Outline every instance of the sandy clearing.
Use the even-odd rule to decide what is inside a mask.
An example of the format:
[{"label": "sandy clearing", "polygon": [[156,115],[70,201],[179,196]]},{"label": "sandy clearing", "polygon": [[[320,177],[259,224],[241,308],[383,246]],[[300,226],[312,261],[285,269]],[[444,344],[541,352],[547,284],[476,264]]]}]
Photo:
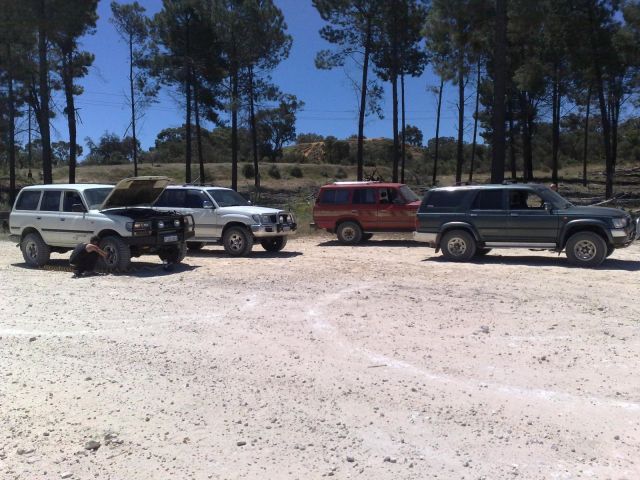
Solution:
[{"label": "sandy clearing", "polygon": [[[329,235],[293,239],[282,254],[268,254],[257,247],[250,258],[231,259],[216,247],[187,258],[186,265],[165,274],[154,257],[142,257],[132,273],[73,280],[62,256],[55,256],[50,270],[25,269],[18,248],[0,241],[0,292],[3,310],[0,336],[0,478],[83,478],[132,479],[264,479],[363,478],[367,479],[590,478],[634,479],[640,477],[640,303],[640,245],[618,251],[597,271],[569,267],[564,256],[521,250],[494,252],[480,263],[453,264],[414,242],[388,236],[358,247],[339,247]],[[83,449],[91,438],[103,443],[95,453]]]}]

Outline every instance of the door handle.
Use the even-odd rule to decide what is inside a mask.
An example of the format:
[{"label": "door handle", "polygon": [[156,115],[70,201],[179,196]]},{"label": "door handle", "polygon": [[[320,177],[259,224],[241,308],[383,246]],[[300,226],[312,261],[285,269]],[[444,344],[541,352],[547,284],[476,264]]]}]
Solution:
[{"label": "door handle", "polygon": [[60,221],[64,221],[67,219],[64,218],[60,218]]},{"label": "door handle", "polygon": [[36,217],[36,220],[40,220],[43,218],[41,217]]},{"label": "door handle", "polygon": [[520,216],[520,214],[516,213],[510,213],[510,216]]},{"label": "door handle", "polygon": [[476,217],[479,215],[477,214],[472,213],[468,215],[471,217]]},{"label": "door handle", "polygon": [[351,213],[356,214],[359,212],[356,210],[352,210]]}]

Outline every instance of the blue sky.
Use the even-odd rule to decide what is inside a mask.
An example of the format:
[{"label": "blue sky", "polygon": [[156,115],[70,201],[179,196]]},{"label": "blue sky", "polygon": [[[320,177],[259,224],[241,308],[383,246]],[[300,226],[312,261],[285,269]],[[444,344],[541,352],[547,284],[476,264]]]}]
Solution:
[{"label": "blue sky", "polygon": [[[358,98],[347,75],[358,77],[358,69],[324,71],[315,69],[314,58],[317,51],[332,47],[321,39],[318,32],[323,22],[309,0],[275,0],[284,13],[293,42],[291,54],[273,73],[273,79],[284,92],[294,94],[305,102],[305,109],[298,114],[297,133],[313,132],[343,138],[357,132],[357,112]],[[98,7],[99,19],[96,33],[81,40],[83,47],[95,54],[95,61],[88,76],[80,82],[86,91],[76,99],[81,121],[78,127],[78,140],[82,145],[86,136],[96,139],[107,130],[123,136],[129,123],[129,114],[125,94],[127,88],[127,51],[110,21],[110,0],[101,0]],[[436,96],[426,88],[440,84],[438,79],[429,69],[419,78],[406,79],[407,123],[418,126],[424,133],[425,140],[434,136],[435,130]],[[138,135],[144,149],[153,146],[157,133],[164,128],[181,125],[183,121],[183,110],[177,97],[169,88],[164,88],[156,104],[150,107],[140,123]],[[384,120],[369,117],[364,131],[367,137],[390,137],[392,112],[390,89],[385,84]],[[453,85],[446,85],[441,132],[445,137],[457,135],[455,94]],[[54,140],[68,139],[66,124],[59,112],[52,125]],[[161,8],[161,0],[139,0],[151,16]],[[63,98],[59,96],[54,99],[58,112],[64,108]],[[469,89],[468,114],[472,106],[471,89]],[[469,137],[470,125],[466,125],[465,136]],[[471,122],[471,114],[466,121]]]}]

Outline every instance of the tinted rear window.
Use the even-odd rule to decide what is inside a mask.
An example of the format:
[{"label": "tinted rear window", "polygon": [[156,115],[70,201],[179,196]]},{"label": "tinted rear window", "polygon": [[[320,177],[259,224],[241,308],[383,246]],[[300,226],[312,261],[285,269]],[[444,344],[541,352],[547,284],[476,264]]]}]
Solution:
[{"label": "tinted rear window", "polygon": [[487,210],[500,210],[504,209],[503,198],[503,190],[480,190],[477,195],[475,200],[472,206],[472,209]]},{"label": "tinted rear window", "polygon": [[60,203],[61,191],[44,191],[42,201],[40,207],[40,211],[60,211]]},{"label": "tinted rear window", "polygon": [[324,204],[347,204],[349,199],[349,190],[345,189],[327,189],[322,191],[319,198],[319,203]]},{"label": "tinted rear window", "polygon": [[36,210],[40,199],[41,191],[28,190],[21,193],[16,203],[15,210]]},{"label": "tinted rear window", "polygon": [[366,188],[364,189],[355,189],[353,195],[352,204],[376,204],[376,193],[375,189],[371,188]]},{"label": "tinted rear window", "polygon": [[433,191],[427,199],[427,207],[439,208],[448,207],[456,207],[460,206],[468,192],[464,190],[453,190],[451,191],[445,190]]}]

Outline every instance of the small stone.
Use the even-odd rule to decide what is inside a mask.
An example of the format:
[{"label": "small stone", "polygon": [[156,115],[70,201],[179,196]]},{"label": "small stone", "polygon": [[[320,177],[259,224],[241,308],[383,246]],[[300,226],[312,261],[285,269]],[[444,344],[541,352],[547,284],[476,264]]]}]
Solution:
[{"label": "small stone", "polygon": [[346,459],[347,462],[352,463],[355,461],[354,457],[350,456],[347,456]]},{"label": "small stone", "polygon": [[237,446],[245,446],[247,442],[245,441],[238,441],[237,444]]},{"label": "small stone", "polygon": [[619,435],[615,435],[614,438],[614,440],[619,440],[620,438],[620,436]]},{"label": "small stone", "polygon": [[484,325],[483,324],[480,328],[480,331],[485,334],[491,333],[490,332],[490,330],[488,326]]},{"label": "small stone", "polygon": [[29,340],[29,342],[33,342],[37,340],[37,337],[33,336],[35,337],[30,337]]},{"label": "small stone", "polygon": [[90,440],[90,441],[86,443],[84,448],[87,450],[94,451],[98,450],[100,448],[101,444],[99,441],[94,440]]},{"label": "small stone", "polygon": [[61,479],[67,479],[72,477],[74,475],[70,472],[65,472],[61,474]]}]

